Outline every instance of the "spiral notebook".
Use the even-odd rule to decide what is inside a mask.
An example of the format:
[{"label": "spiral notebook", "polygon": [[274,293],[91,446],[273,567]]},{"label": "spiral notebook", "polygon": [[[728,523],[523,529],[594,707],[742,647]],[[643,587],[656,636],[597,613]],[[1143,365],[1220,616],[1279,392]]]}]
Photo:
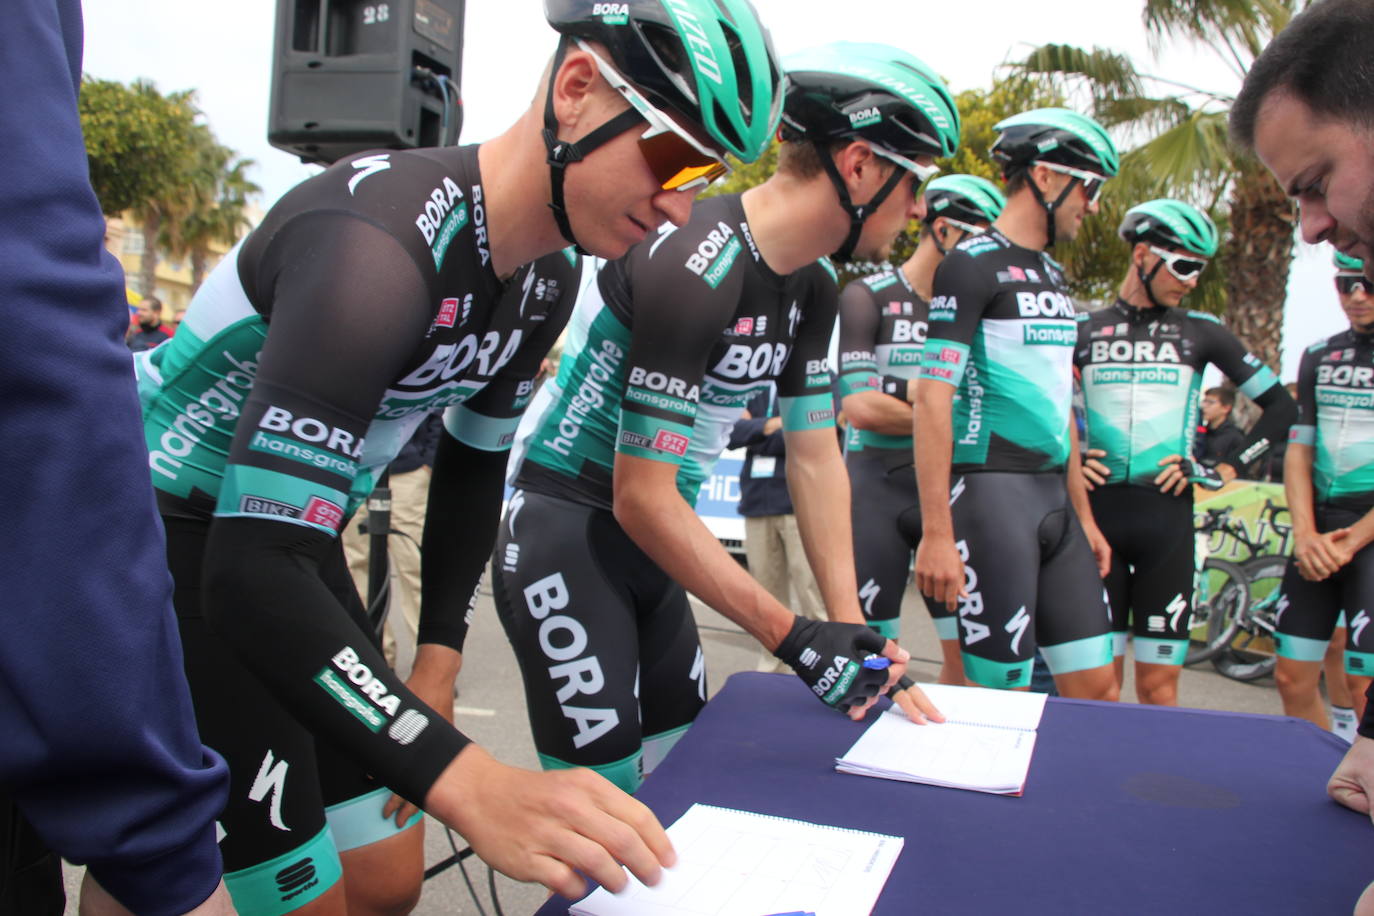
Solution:
[{"label": "spiral notebook", "polygon": [[818,916],[866,916],[872,911],[905,841],[897,837],[706,805],[695,804],[667,830],[679,860],[652,889],[629,876],[629,887],[614,895],[601,887],[568,910],[575,916],[771,916],[775,914]]},{"label": "spiral notebook", "polygon": [[921,688],[947,719],[943,724],[916,725],[894,706],[878,717],[850,749],[836,761],[839,772],[998,794],[1019,795],[1023,792],[1046,699],[1046,694],[922,683]]}]

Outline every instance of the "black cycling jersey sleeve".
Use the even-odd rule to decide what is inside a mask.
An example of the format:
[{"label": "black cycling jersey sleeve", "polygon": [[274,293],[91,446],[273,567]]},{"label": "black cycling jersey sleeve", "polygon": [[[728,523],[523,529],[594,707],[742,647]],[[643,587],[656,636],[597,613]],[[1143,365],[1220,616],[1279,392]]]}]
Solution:
[{"label": "black cycling jersey sleeve", "polygon": [[1294,422],[1297,426],[1316,427],[1316,375],[1320,353],[1310,348],[1302,354],[1296,383],[1297,391],[1297,416]]},{"label": "black cycling jersey sleeve", "polygon": [[[1263,413],[1240,444],[1219,459],[1241,472],[1266,453],[1272,445],[1284,437],[1296,418],[1296,404],[1275,376],[1271,385],[1263,391],[1250,395]],[[1208,323],[1204,326],[1209,328],[1209,360],[1238,386],[1243,386],[1265,369],[1262,363],[1248,352],[1238,338],[1222,325]]]},{"label": "black cycling jersey sleeve", "polygon": [[847,284],[839,298],[840,329],[839,336],[839,372],[841,395],[846,396],[864,391],[877,390],[880,383],[877,368],[876,343],[880,325],[880,316],[870,287],[860,279]]},{"label": "black cycling jersey sleeve", "polygon": [[826,395],[833,420],[833,399],[829,397],[831,381],[828,359],[829,344],[836,322],[838,303],[838,287],[828,272],[817,263],[804,268],[808,282],[803,312],[792,351],[777,380],[777,392],[779,399]]},{"label": "black cycling jersey sleeve", "polygon": [[[493,548],[499,523],[509,442],[502,439],[497,448],[475,446],[483,437],[466,444],[450,430],[442,435],[431,481],[422,548],[420,622],[416,641],[463,650],[477,588]],[[577,262],[558,252],[519,269],[505,291],[499,309],[521,309],[530,297],[551,286],[559,298],[538,330],[525,340],[513,358],[486,387],[466,403],[448,409],[444,421],[461,434],[465,425],[518,418],[530,401],[542,361],[554,345],[572,313],[580,274]]]},{"label": "black cycling jersey sleeve", "polygon": [[[937,269],[934,278],[928,330],[928,354],[931,341],[942,340],[958,344],[965,348],[971,346],[980,322],[992,299],[987,272],[966,252],[956,249],[946,256]],[[926,360],[931,364],[923,373],[923,377],[934,377],[958,386],[967,363],[966,355],[957,367],[943,366],[937,361]],[[954,378],[944,374],[947,369],[955,369]]]},{"label": "black cycling jersey sleeve", "polygon": [[[252,389],[235,432],[216,518],[212,523],[205,568],[207,618],[250,668],[307,728],[354,754],[368,769],[407,798],[421,803],[432,782],[468,741],[405,689],[355,620],[322,581],[318,570],[338,528],[331,513],[315,516],[316,525],[289,516],[278,520],[236,515],[242,500],[261,499],[248,493],[253,487],[347,491],[353,482],[348,469],[386,388],[434,318],[420,271],[392,236],[363,219],[328,213],[298,219],[281,230],[257,277],[262,293],[274,306]],[[277,442],[330,458],[327,467],[288,458],[267,446]]]}]

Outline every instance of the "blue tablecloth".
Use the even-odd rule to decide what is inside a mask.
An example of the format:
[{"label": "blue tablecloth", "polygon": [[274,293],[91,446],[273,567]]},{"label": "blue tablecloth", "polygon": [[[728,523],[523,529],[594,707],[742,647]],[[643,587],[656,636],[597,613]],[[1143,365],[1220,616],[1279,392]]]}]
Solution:
[{"label": "blue tablecloth", "polygon": [[[1341,807],[1325,796],[1325,782],[1344,752],[1345,743],[1305,722],[1289,718],[1051,699],[1045,708],[1024,797],[1004,797],[840,774],[833,763],[866,728],[821,707],[794,676],[740,673],[730,679],[638,794],[667,825],[696,801],[903,836],[906,843],[874,914],[973,914],[1090,913],[1135,914],[1349,914],[1361,890],[1374,876],[1374,830],[1369,819]],[[565,913],[569,902],[556,897],[538,911],[540,916]]]}]

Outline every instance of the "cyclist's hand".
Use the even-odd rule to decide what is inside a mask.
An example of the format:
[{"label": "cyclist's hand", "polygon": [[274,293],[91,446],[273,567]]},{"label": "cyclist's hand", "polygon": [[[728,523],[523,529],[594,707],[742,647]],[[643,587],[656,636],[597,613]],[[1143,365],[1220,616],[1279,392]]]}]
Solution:
[{"label": "cyclist's hand", "polygon": [[1340,567],[1344,567],[1351,562],[1359,549],[1352,537],[1351,528],[1347,527],[1331,531],[1323,535],[1334,557],[1338,562]]},{"label": "cyclist's hand", "polygon": [[956,611],[960,598],[967,598],[964,564],[951,538],[937,539],[928,537],[921,540],[917,550],[915,567],[917,584],[922,594],[951,611]]},{"label": "cyclist's hand", "polygon": [[921,689],[908,678],[902,677],[891,694],[894,703],[905,712],[909,719],[918,724],[924,724],[928,721],[943,723],[945,718]]},{"label": "cyclist's hand", "polygon": [[646,886],[658,883],[662,867],[670,867],[677,860],[670,841],[651,811],[598,774],[584,768],[538,772],[503,765],[478,746],[468,745],[444,771],[427,796],[425,809],[460,833],[486,863],[515,880],[537,882],[566,897],[579,898],[586,889],[581,873],[616,893],[628,884],[621,862]]},{"label": "cyclist's hand", "polygon": [[1084,453],[1081,469],[1087,489],[1091,491],[1097,486],[1104,485],[1110,475],[1110,470],[1099,459],[1106,456],[1105,450],[1089,448]]},{"label": "cyclist's hand", "polygon": [[1096,561],[1100,578],[1105,579],[1111,570],[1111,547],[1105,536],[1097,526],[1093,525],[1084,526],[1084,532]]},{"label": "cyclist's hand", "polygon": [[1374,739],[1357,735],[1350,748],[1329,779],[1327,790],[1332,799],[1351,809],[1374,819],[1374,806],[1370,803],[1374,794]]},{"label": "cyclist's hand", "polygon": [[1332,542],[1333,532],[1325,534],[1312,533],[1295,536],[1293,555],[1300,575],[1309,581],[1318,582],[1324,580],[1341,568],[1344,562],[1341,558],[1341,553]]},{"label": "cyclist's hand", "polygon": [[1171,495],[1178,496],[1184,493],[1190,484],[1190,476],[1194,468],[1194,464],[1182,455],[1174,454],[1161,459],[1158,463],[1163,470],[1155,477],[1154,482],[1159,488],[1161,492]]},{"label": "cyclist's hand", "polygon": [[787,634],[773,652],[776,657],[790,666],[824,704],[844,712],[857,721],[876,701],[878,696],[895,686],[904,673],[909,653],[864,624],[812,620],[797,616]]}]

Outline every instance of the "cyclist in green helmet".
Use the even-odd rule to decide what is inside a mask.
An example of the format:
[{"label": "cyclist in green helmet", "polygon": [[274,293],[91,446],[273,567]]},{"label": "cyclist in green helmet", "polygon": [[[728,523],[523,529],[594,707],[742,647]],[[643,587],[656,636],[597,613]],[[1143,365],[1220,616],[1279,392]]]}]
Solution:
[{"label": "cyclist in green helmet", "polygon": [[[1193,483],[1215,490],[1265,454],[1285,433],[1296,413],[1293,401],[1276,376],[1212,315],[1179,307],[1219,247],[1218,231],[1206,213],[1182,201],[1159,198],[1130,208],[1119,228],[1119,235],[1131,248],[1131,263],[1113,305],[1080,316],[1074,362],[1080,373],[1087,418],[1086,455],[1083,471],[1094,515],[1113,551],[1106,583],[1113,619],[1113,650],[1118,684],[1122,682],[1128,632],[1134,636],[1136,694],[1140,702],[1176,706],[1179,677],[1189,640],[1193,575]],[[1204,371],[1211,363],[1261,406],[1262,416],[1235,448],[1210,467],[1195,459],[1192,446]]]},{"label": "cyclist in green helmet", "polygon": [[1285,714],[1304,718],[1323,728],[1331,727],[1319,689],[1323,657],[1343,609],[1346,617],[1345,674],[1355,702],[1356,716],[1366,714],[1366,693],[1374,673],[1374,629],[1369,626],[1374,600],[1374,551],[1367,547],[1374,535],[1374,355],[1374,282],[1366,277],[1364,262],[1338,252],[1334,257],[1336,291],[1350,328],[1306,349],[1298,374],[1299,417],[1291,432],[1284,467],[1285,490],[1293,524],[1294,549],[1282,583],[1275,638],[1277,655],[1275,675]]},{"label": "cyclist in green helmet", "polygon": [[1117,152],[1106,132],[1091,119],[1062,108],[1026,112],[1000,122],[992,153],[1003,169],[1008,203],[987,232],[959,241],[936,270],[920,379],[916,389],[914,433],[922,527],[916,562],[917,584],[928,600],[957,613],[965,677],[984,687],[1026,689],[1038,644],[1062,694],[1095,699],[1118,698],[1111,662],[1110,622],[1100,577],[1107,573],[1110,550],[1093,520],[1080,472],[1071,409],[1075,309],[1059,266],[1044,250],[1058,238],[1072,238],[1095,207],[1103,182],[1117,171]]},{"label": "cyclist in green helmet", "polygon": [[[423,838],[416,805],[458,830],[487,862],[512,876],[576,896],[586,875],[615,888],[625,885],[620,862],[651,883],[673,858],[667,837],[648,810],[592,772],[537,773],[500,764],[451,725],[466,609],[488,559],[499,520],[506,452],[541,361],[569,315],[580,268],[569,241],[603,257],[619,256],[663,223],[685,224],[697,192],[726,171],[726,155],[753,161],[777,128],[782,77],[766,33],[746,0],[547,0],[545,14],[562,38],[535,100],[508,131],[479,146],[374,151],[351,155],[287,193],[211,275],[195,298],[177,337],[137,359],[151,474],[163,515],[189,681],[204,739],[227,759],[233,784],[220,842],[230,893],[244,912],[396,912],[413,905],[423,878]],[[434,463],[425,536],[419,641],[413,673],[404,683],[385,664],[344,567],[336,535],[424,416],[443,409],[446,429]]]},{"label": "cyclist in green helmet", "polygon": [[[912,554],[920,538],[920,511],[913,470],[912,405],[928,323],[934,273],[946,254],[963,239],[986,230],[1002,209],[1006,200],[994,183],[972,175],[958,174],[933,178],[923,190],[923,224],[915,251],[903,265],[851,282],[841,294],[839,350],[840,389],[849,426],[845,459],[853,494],[852,516],[858,597],[868,623],[886,637],[897,639],[902,599],[910,576]],[[929,607],[941,645],[943,661],[939,678],[942,683],[964,684],[955,614],[933,601]]]},{"label": "cyclist in green helmet", "polygon": [[[759,187],[701,201],[687,226],[668,227],[603,268],[579,304],[573,327],[579,331],[562,354],[556,396],[531,436],[497,542],[493,585],[499,615],[520,663],[536,748],[545,767],[590,766],[626,789],[634,789],[693,721],[708,696],[702,652],[686,597],[688,591],[737,623],[794,671],[823,703],[857,717],[900,681],[908,655],[866,626],[854,590],[848,483],[835,432],[828,347],[836,316],[836,276],[824,256],[846,246],[859,258],[879,260],[917,210],[916,188],[958,141],[959,117],[944,84],[913,56],[885,44],[835,43],[787,59],[788,90],[778,171]],[[795,615],[738,566],[691,508],[746,403],[776,385],[787,454],[786,472],[802,539],[830,619],[817,621]],[[896,699],[913,719],[933,710],[919,690],[901,690]],[[863,665],[875,653],[892,660],[886,670]]]}]

